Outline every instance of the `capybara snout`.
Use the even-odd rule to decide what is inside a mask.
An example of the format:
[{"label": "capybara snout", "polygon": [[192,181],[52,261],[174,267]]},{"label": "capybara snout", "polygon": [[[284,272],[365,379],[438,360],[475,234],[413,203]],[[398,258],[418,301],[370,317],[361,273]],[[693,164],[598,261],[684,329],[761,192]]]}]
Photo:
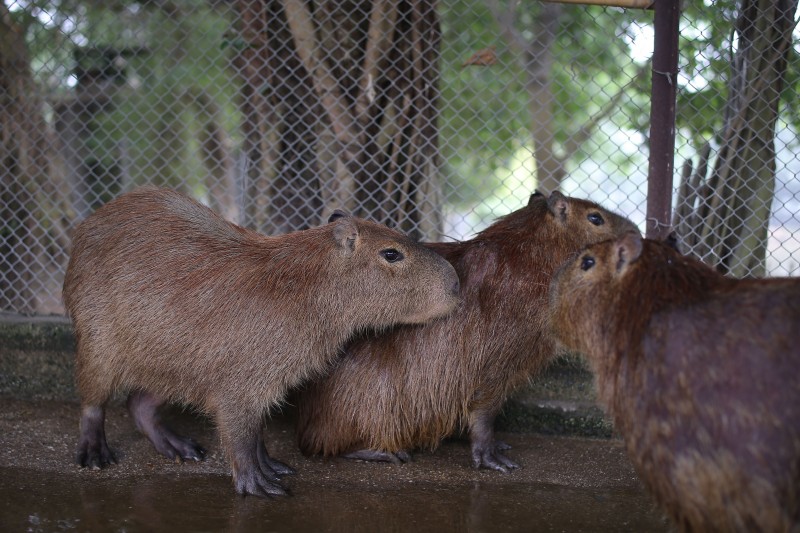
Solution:
[{"label": "capybara snout", "polygon": [[375,327],[384,327],[396,324],[422,324],[451,312],[460,303],[458,275],[452,265],[442,257],[398,232],[377,224],[362,225],[355,234],[347,221],[353,221],[337,211],[329,219],[335,227],[334,232],[344,235],[343,255],[352,254],[351,260],[344,263],[337,282],[348,289],[349,295],[341,304],[351,307],[354,301],[372,302],[360,306],[365,313],[363,317],[364,322]]},{"label": "capybara snout", "polygon": [[169,400],[189,403],[214,416],[223,449],[232,468],[235,487],[239,493],[265,496],[286,494],[278,479],[293,470],[267,454],[262,435],[264,414],[281,402],[288,388],[324,372],[345,341],[361,330],[386,328],[396,324],[419,324],[451,312],[459,302],[456,271],[447,261],[399,232],[337,211],[324,226],[270,238],[230,223],[194,200],[168,189],[145,188],[123,195],[100,208],[76,229],[63,292],[65,305],[72,320],[76,337],[76,377],[81,400],[81,426],[77,457],[80,465],[101,467],[116,460],[106,442],[104,422],[106,402],[115,390],[129,391],[128,407],[138,428],[147,435],[159,453],[171,459],[201,460],[204,451],[191,439],[176,434],[158,417],[158,409]]}]

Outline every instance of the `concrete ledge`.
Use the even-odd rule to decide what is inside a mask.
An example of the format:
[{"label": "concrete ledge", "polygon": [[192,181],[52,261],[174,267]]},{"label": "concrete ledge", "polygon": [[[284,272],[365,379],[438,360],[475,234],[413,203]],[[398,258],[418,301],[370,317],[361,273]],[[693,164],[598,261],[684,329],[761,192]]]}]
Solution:
[{"label": "concrete ledge", "polygon": [[557,358],[528,386],[521,389],[509,400],[497,422],[497,428],[501,431],[545,433],[543,434],[610,438],[613,432],[612,425],[596,402],[593,375],[581,357],[570,355]]},{"label": "concrete ledge", "polygon": [[[0,312],[0,394],[10,395],[21,399],[42,399],[76,401],[77,397],[74,382],[74,338],[69,320],[64,317],[27,317]],[[508,401],[497,423],[498,431],[560,435],[602,437],[606,438],[612,435],[611,425],[596,404],[592,375],[580,357],[566,356],[557,359],[527,387],[523,388]]]},{"label": "concrete ledge", "polygon": [[74,338],[69,320],[64,317],[27,317],[0,313],[0,394],[9,394],[22,399],[38,398],[43,399],[66,399],[73,400],[77,398],[74,383]]}]

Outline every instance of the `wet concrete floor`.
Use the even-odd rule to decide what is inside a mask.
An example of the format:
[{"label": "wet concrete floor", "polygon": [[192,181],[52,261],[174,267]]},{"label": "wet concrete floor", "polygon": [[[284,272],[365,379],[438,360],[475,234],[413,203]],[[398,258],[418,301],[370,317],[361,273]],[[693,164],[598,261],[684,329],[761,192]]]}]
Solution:
[{"label": "wet concrete floor", "polygon": [[75,403],[27,400],[0,396],[0,531],[201,531],[382,532],[605,531],[658,532],[670,529],[640,485],[619,441],[556,437],[527,434],[500,434],[513,448],[508,454],[524,467],[508,474],[470,468],[468,442],[451,439],[434,453],[417,453],[412,463],[400,465],[302,457],[295,444],[290,418],[271,420],[266,436],[271,455],[295,467],[298,473],[283,479],[293,496],[270,500],[235,495],[227,466],[221,456],[213,427],[205,418],[175,410],[170,415],[178,429],[202,442],[209,450],[206,462],[175,464],[156,454],[119,404],[109,408],[106,433],[120,463],[100,471],[81,469],[72,463],[77,430],[78,407]]}]

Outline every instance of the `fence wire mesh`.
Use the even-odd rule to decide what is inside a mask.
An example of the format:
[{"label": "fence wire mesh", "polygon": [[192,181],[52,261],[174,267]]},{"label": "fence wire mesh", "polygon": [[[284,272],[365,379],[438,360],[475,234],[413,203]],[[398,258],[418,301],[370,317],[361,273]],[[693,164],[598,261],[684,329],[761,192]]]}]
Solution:
[{"label": "fence wire mesh", "polygon": [[[74,226],[108,199],[142,184],[169,186],[198,198],[230,220],[266,233],[280,233],[317,225],[336,207],[395,226],[422,240],[466,239],[496,218],[524,205],[534,189],[590,198],[633,219],[644,230],[653,42],[653,10],[547,3],[536,0],[162,0],[3,0],[0,8],[0,310],[27,313],[63,313],[60,290]],[[735,276],[787,275],[798,271],[800,151],[795,133],[798,126],[796,0],[708,0],[684,3],[681,25],[673,224],[682,249]]]}]

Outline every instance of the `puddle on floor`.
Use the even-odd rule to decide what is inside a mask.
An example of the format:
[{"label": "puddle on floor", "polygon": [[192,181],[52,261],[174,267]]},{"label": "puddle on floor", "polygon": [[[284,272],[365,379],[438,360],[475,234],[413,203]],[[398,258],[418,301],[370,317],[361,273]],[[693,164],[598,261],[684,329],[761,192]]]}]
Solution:
[{"label": "puddle on floor", "polygon": [[217,475],[86,480],[67,475],[13,468],[0,468],[0,531],[117,531],[121,532],[156,531],[186,532],[219,531],[244,532],[436,532],[569,531],[666,531],[667,527],[642,494],[637,492],[516,483],[494,484],[479,483],[457,486],[429,483],[380,488],[357,486],[336,486],[313,483],[291,483],[295,496],[272,500],[238,496],[233,491],[230,477]]}]

